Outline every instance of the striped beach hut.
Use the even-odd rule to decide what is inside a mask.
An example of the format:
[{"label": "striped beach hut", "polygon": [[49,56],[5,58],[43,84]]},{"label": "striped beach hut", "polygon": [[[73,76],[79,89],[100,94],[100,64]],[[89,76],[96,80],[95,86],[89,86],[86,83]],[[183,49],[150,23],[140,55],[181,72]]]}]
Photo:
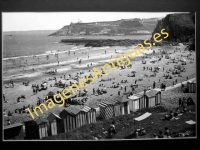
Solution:
[{"label": "striped beach hut", "polygon": [[146,106],[147,108],[150,107],[154,107],[155,105],[159,105],[161,102],[161,91],[153,89],[145,92],[144,93],[144,98],[146,102]]},{"label": "striped beach hut", "polygon": [[116,101],[116,98],[111,98],[113,99],[109,99],[105,100],[99,104],[100,110],[100,117],[104,119],[108,119],[113,117],[118,116],[122,114],[121,111],[121,103],[118,101]]},{"label": "striped beach hut", "polygon": [[87,124],[86,112],[79,109],[78,108],[77,106],[71,105],[70,106],[66,108],[61,112],[60,111],[60,116],[63,120],[64,124],[64,129],[65,133],[69,131],[73,130],[82,126],[86,124]]},{"label": "striped beach hut", "polygon": [[129,97],[128,96],[129,101],[129,105],[130,111],[134,112],[140,109],[145,108],[146,108],[146,102],[144,98],[144,94],[142,93],[137,93],[139,94],[134,94]]},{"label": "striped beach hut", "polygon": [[50,130],[50,135],[56,135],[60,133],[64,133],[64,125],[63,121],[59,116],[54,113],[50,113],[48,117],[47,118],[48,122],[49,120]]},{"label": "striped beach hut", "polygon": [[15,139],[16,140],[20,140],[24,139],[23,126],[23,124],[21,123],[14,123],[16,124],[7,125],[9,126],[4,126],[4,140],[11,140]]},{"label": "striped beach hut", "polygon": [[85,112],[86,118],[86,123],[88,124],[92,123],[96,123],[96,109],[92,108],[88,106],[78,105],[80,106],[77,106],[78,109],[84,112]]},{"label": "striped beach hut", "polygon": [[188,92],[191,93],[195,93],[196,91],[196,78],[189,80],[187,83]]},{"label": "striped beach hut", "polygon": [[44,137],[47,137],[48,135],[47,127],[48,125],[48,120],[47,120],[43,118],[39,118],[35,120],[32,120],[24,122],[25,124],[26,139],[40,139]]}]

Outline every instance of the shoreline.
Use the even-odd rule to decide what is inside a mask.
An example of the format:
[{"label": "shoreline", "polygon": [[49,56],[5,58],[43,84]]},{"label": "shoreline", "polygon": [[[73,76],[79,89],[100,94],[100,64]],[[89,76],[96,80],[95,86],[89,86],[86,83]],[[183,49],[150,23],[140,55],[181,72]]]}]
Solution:
[{"label": "shoreline", "polygon": [[[75,62],[77,62],[77,60],[63,61],[62,60],[59,64],[59,66],[65,66],[66,63],[68,67],[62,68],[58,68],[57,71],[59,73],[63,73],[61,74],[67,73],[71,70],[75,70],[73,72],[76,70],[81,69],[87,70],[92,68],[90,66],[89,68],[85,65],[92,62],[94,62],[93,63],[92,67],[97,67],[105,64],[108,63],[111,58],[109,56],[105,56],[101,54],[100,56],[93,57],[88,60],[87,58],[83,59],[84,63],[80,65],[80,64],[75,65],[75,66],[72,64]],[[6,82],[12,78],[13,82],[14,81],[17,79],[24,78],[30,79],[30,81],[32,77],[35,78],[38,76],[38,77],[44,74],[44,70],[43,72],[40,71],[36,72],[30,72],[31,70],[32,67],[33,69],[33,66],[27,66],[30,70],[28,71],[26,71],[31,73],[29,73],[23,72],[23,76],[22,73],[17,74],[13,75],[11,75],[5,79],[3,76],[3,80],[4,84]],[[36,69],[40,69],[48,67],[52,68],[54,67],[58,67],[57,63],[47,63],[49,64],[37,65],[39,66],[34,66],[35,70]],[[129,58],[131,63],[134,62],[141,61],[144,54],[140,54],[135,58],[132,59],[129,55]],[[149,53],[149,50],[146,50],[144,53],[152,54],[152,49]],[[120,54],[124,53],[124,51],[117,50],[118,54]],[[126,53],[128,50],[125,48],[121,48],[121,50],[125,50]],[[158,48],[156,48],[155,51],[157,53],[159,52]],[[13,78],[12,77],[13,76],[18,76],[17,78]],[[109,48],[107,47],[103,48],[105,49]],[[72,69],[72,65],[74,66],[73,68]],[[97,61],[98,59],[100,61]],[[97,50],[99,49],[94,49]],[[96,60],[96,63],[94,63],[95,62]],[[32,74],[34,73],[35,75]]]}]

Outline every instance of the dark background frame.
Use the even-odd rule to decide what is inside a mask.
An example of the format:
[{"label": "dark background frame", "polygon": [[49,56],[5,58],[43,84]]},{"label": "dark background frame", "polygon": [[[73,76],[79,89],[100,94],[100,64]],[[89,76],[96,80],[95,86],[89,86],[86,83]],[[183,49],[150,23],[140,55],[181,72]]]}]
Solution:
[{"label": "dark background frame", "polygon": [[[200,0],[137,0],[97,0],[60,0],[1,0],[0,9],[1,7],[1,33],[2,31],[2,12],[83,12],[81,11],[90,12],[94,11],[99,12],[196,12],[196,53],[198,58],[199,54],[198,49],[200,48],[199,44],[200,38],[199,30],[200,20],[199,18],[200,14]],[[46,149],[50,146],[57,146],[56,148],[71,148],[76,149],[81,148],[84,143],[87,149],[99,149],[101,145],[104,149],[112,146],[114,146],[110,148],[113,149],[116,147],[123,149],[134,149],[139,148],[140,150],[144,148],[152,149],[157,148],[165,148],[169,149],[174,148],[182,149],[187,147],[191,149],[194,145],[194,142],[198,141],[193,139],[179,140],[152,140],[130,141],[109,141],[101,142],[97,141],[91,142],[67,142],[67,144],[60,142],[58,146],[55,142],[50,141],[43,146],[33,143],[33,145],[29,145],[29,142],[20,143],[18,142],[14,142],[14,145],[9,142],[4,142],[8,145],[5,146],[12,146],[15,148],[25,148]],[[197,60],[196,64],[197,74],[198,79],[198,70],[200,70],[199,63]],[[197,91],[199,91],[199,85],[197,82]],[[0,55],[2,59],[2,50]],[[2,64],[0,69],[2,72]],[[197,92],[197,98],[199,93]],[[2,41],[1,46],[2,48]],[[2,84],[2,77],[1,82]],[[2,96],[2,89],[1,94]],[[197,111],[198,114],[198,108]]]}]

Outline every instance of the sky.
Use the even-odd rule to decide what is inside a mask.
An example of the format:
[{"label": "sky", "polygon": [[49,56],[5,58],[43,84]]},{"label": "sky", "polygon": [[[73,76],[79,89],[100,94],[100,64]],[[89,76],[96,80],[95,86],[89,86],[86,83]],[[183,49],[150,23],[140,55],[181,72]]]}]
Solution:
[{"label": "sky", "polygon": [[19,31],[40,30],[57,30],[61,28],[66,25],[68,25],[72,22],[77,23],[79,19],[84,23],[89,22],[109,21],[113,21],[122,19],[143,18],[160,18],[164,17],[168,14],[179,13],[177,12],[161,12],[157,13],[145,12],[141,13],[137,12],[44,12],[11,12],[3,12],[2,15],[2,30],[3,32],[8,31]]}]

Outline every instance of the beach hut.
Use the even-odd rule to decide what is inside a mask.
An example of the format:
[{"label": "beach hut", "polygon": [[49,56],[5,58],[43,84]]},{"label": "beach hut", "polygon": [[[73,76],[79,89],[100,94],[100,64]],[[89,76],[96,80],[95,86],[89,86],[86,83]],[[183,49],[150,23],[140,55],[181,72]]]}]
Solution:
[{"label": "beach hut", "polygon": [[108,119],[113,117],[118,116],[122,114],[121,112],[122,112],[121,108],[121,104],[120,102],[115,100],[117,98],[111,98],[113,99],[108,99],[104,101],[99,104],[100,110],[100,117],[104,119]]},{"label": "beach hut", "polygon": [[80,106],[77,106],[79,110],[83,111],[84,113],[85,111],[86,119],[86,123],[88,124],[92,123],[96,123],[96,109],[94,108],[92,108],[88,106],[78,105]]},{"label": "beach hut", "polygon": [[161,91],[153,89],[145,92],[144,93],[144,98],[146,102],[146,106],[147,108],[150,107],[154,107],[155,105],[159,105],[161,102]]},{"label": "beach hut", "polygon": [[195,93],[196,91],[196,79],[195,78],[190,80],[187,82],[187,84],[188,92],[191,93]]},{"label": "beach hut", "polygon": [[122,116],[123,115],[130,114],[129,104],[129,100],[127,96],[121,96],[123,97],[118,97],[117,96],[116,101],[119,101],[121,103],[120,105],[121,109],[120,107],[121,111]]},{"label": "beach hut", "polygon": [[86,124],[87,123],[86,118],[87,120],[86,115],[87,114],[83,111],[77,108],[77,106],[71,105],[70,106],[66,108],[61,112],[60,111],[60,116],[63,120],[64,124],[64,129],[65,133],[67,132],[75,129],[81,127],[81,126]]},{"label": "beach hut", "polygon": [[146,102],[144,98],[144,93],[137,93],[139,94],[134,94],[129,97],[128,96],[129,101],[129,105],[130,111],[134,112],[140,109],[145,108],[146,108]]},{"label": "beach hut", "polygon": [[26,121],[25,124],[26,139],[40,139],[44,137],[47,137],[48,135],[47,127],[48,125],[48,120],[47,120],[43,118],[39,118],[35,120]]},{"label": "beach hut", "polygon": [[56,135],[60,133],[64,133],[64,125],[63,121],[59,116],[54,113],[50,113],[50,114],[47,118],[48,122],[49,120],[50,130],[50,135]]},{"label": "beach hut", "polygon": [[4,126],[4,140],[11,140],[15,139],[16,140],[20,140],[24,139],[23,126],[23,124],[21,123],[14,123],[16,124],[7,125],[9,126]]}]

